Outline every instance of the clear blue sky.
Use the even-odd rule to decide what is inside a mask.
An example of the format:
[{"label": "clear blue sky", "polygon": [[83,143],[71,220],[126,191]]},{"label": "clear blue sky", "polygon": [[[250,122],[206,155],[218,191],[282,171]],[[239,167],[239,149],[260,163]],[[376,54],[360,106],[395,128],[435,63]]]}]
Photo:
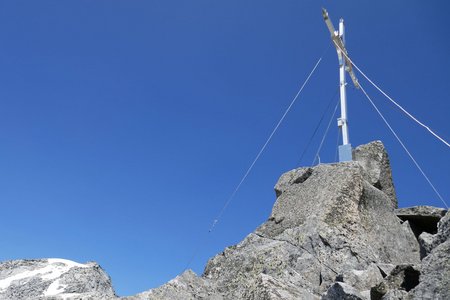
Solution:
[{"label": "clear blue sky", "polygon": [[[198,242],[204,238],[210,225],[315,63],[330,43],[329,34],[322,19],[321,5],[327,8],[334,23],[342,16],[346,19],[348,49],[355,62],[406,108],[448,140],[450,136],[450,26],[447,22],[450,9],[449,1],[338,1],[247,1],[243,0],[149,1],[1,1],[0,6],[0,192],[1,208],[0,229],[1,243],[0,260],[27,258],[61,257],[81,262],[96,260],[110,274],[118,295],[130,295],[159,285],[174,277],[184,269]],[[242,239],[268,218],[275,199],[273,188],[280,174],[298,166],[300,154],[338,84],[337,58],[334,49],[330,48],[316,72],[211,236],[190,267],[200,274],[208,258]],[[381,138],[389,150],[400,206],[425,204],[443,206],[360,92],[349,88],[350,137],[353,146]],[[404,116],[366,83],[368,91],[393,125],[446,200],[450,203],[450,150]],[[334,160],[337,130],[334,121],[320,158],[326,163]],[[322,125],[301,165],[310,165],[326,124]]]}]

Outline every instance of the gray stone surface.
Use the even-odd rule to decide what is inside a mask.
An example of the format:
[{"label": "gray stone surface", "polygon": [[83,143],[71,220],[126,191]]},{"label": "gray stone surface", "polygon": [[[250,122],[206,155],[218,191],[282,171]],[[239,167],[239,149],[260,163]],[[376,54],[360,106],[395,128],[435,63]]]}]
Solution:
[{"label": "gray stone surface", "polygon": [[392,290],[390,291],[389,291],[380,299],[385,300],[405,300],[409,299],[408,292],[407,292],[404,290]]},{"label": "gray stone surface", "polygon": [[[334,164],[320,165],[315,167],[295,169],[282,175],[275,187],[277,199],[269,219],[237,245],[229,247],[209,261],[200,280],[191,285],[201,290],[204,286],[212,294],[221,296],[225,299],[320,299],[340,276],[345,287],[355,286],[354,289],[368,294],[371,287],[382,281],[383,275],[375,263],[395,265],[401,263],[420,263],[419,245],[408,223],[402,223],[393,213],[395,196],[387,155],[381,143],[376,142],[358,148],[355,152],[360,161]],[[183,293],[187,290],[169,283],[159,288],[146,292],[146,299],[171,299],[174,290]],[[191,295],[192,299],[201,299],[205,296],[198,291],[190,290],[184,297]],[[363,151],[369,152],[366,156]]]},{"label": "gray stone surface", "polygon": [[380,272],[381,273],[383,278],[387,276],[394,270],[396,266],[392,264],[381,263],[377,263],[377,267],[379,268]]},{"label": "gray stone surface", "polygon": [[339,282],[335,283],[334,283],[322,297],[322,300],[335,300],[339,299],[346,300],[364,300],[368,299],[366,298],[356,289],[351,286],[344,283]]},{"label": "gray stone surface", "polygon": [[383,143],[380,141],[374,141],[367,144],[356,147],[353,151],[353,156],[354,160],[359,162],[364,168],[364,177],[369,183],[382,191],[391,199],[391,208],[397,208],[398,204],[395,189],[394,187],[388,154],[385,149]]},{"label": "gray stone surface", "polygon": [[422,262],[422,273],[419,284],[411,293],[413,299],[450,299],[450,262],[449,258],[450,250],[450,240],[445,241],[447,242],[442,243],[433,250]]},{"label": "gray stone surface", "polygon": [[428,255],[435,246],[435,236],[427,232],[423,232],[419,235],[418,240],[421,247],[421,256],[422,258]]},{"label": "gray stone surface", "polygon": [[[355,162],[344,163],[325,165],[320,165],[312,169],[308,168],[309,177],[301,183],[295,183],[296,176],[304,177],[302,172],[306,169],[297,169],[282,176],[283,185],[277,184],[278,197],[268,222],[263,225],[256,231],[266,237],[273,237],[281,234],[287,229],[294,230],[298,227],[305,227],[315,233],[315,228],[323,226],[332,231],[338,236],[345,237],[346,242],[353,242],[353,246],[362,248],[357,253],[366,252],[365,256],[377,255],[376,262],[395,263],[404,262],[405,257],[409,262],[418,262],[418,244],[416,240],[411,238],[411,230],[406,226],[402,226],[393,214],[390,205],[390,200],[387,195],[371,185],[364,179],[362,169],[359,163]],[[290,185],[286,185],[286,178],[293,178]]]},{"label": "gray stone surface", "polygon": [[423,232],[418,236],[418,240],[421,247],[421,256],[424,257],[428,255],[435,247],[449,239],[450,233],[450,217],[448,212],[441,218],[437,224],[436,229],[437,227],[437,231],[434,235],[427,232]]},{"label": "gray stone surface", "polygon": [[182,274],[160,287],[138,294],[134,296],[124,297],[121,299],[128,300],[138,300],[142,299],[155,300],[163,299],[180,300],[208,299],[213,300],[222,300],[224,298],[214,292],[215,289],[213,285],[207,280],[197,276],[193,271],[187,270]]},{"label": "gray stone surface", "polygon": [[430,206],[412,206],[414,207],[399,208],[395,210],[395,214],[399,217],[406,220],[411,220],[423,218],[427,219],[434,220],[437,224],[441,218],[445,215],[447,211],[446,209]]},{"label": "gray stone surface", "polygon": [[242,299],[281,300],[294,300],[298,299],[313,300],[317,299],[317,297],[311,293],[304,289],[295,286],[292,282],[288,281],[282,281],[276,278],[269,275],[262,273],[264,274],[260,274],[254,283],[253,287],[249,289],[242,294]]},{"label": "gray stone surface", "polygon": [[[440,220],[437,226],[437,233],[433,235],[427,232],[422,232],[419,237],[421,244],[426,250],[426,255],[420,265],[420,277],[418,272],[407,274],[408,266],[398,266],[393,270],[389,276],[385,278],[381,284],[371,289],[371,299],[390,299],[450,299],[450,242],[449,238],[450,232],[450,215],[448,212]],[[412,209],[412,211],[423,211],[423,207],[418,209]],[[433,211],[444,211],[438,209]]]},{"label": "gray stone surface", "polygon": [[376,264],[371,264],[365,269],[362,270],[354,269],[345,270],[342,276],[342,281],[347,284],[355,288],[360,291],[370,291],[371,287],[375,286],[383,281],[383,277],[379,269]]},{"label": "gray stone surface", "polygon": [[446,214],[447,210],[440,208],[429,206],[415,206],[413,207],[401,208],[395,210],[395,213],[401,220],[409,222],[417,238],[421,233],[426,232],[434,235],[437,231],[437,226],[442,217]]},{"label": "gray stone surface", "polygon": [[311,168],[300,168],[282,175],[275,187],[277,199],[268,221],[262,225],[242,242],[235,246],[227,248],[224,252],[209,261],[203,276],[208,279],[218,283],[220,293],[231,299],[246,299],[241,297],[249,290],[257,289],[254,284],[261,274],[266,274],[280,282],[291,283],[289,293],[309,293],[311,297],[319,296],[333,284],[337,276],[345,274],[344,278],[361,288],[369,290],[371,286],[381,280],[382,276],[378,269],[374,269],[373,262],[392,264],[420,262],[418,243],[407,222],[402,225],[393,212],[392,201],[390,197],[365,179],[367,171],[359,162],[349,162],[336,164],[321,165]]},{"label": "gray stone surface", "polygon": [[450,214],[448,211],[445,216],[439,221],[438,226],[438,231],[436,235],[434,237],[434,244],[437,245],[446,241],[449,240],[450,236]]},{"label": "gray stone surface", "polygon": [[[370,292],[370,299],[375,300],[386,299],[382,297],[390,298],[390,299],[396,295],[405,294],[417,286],[419,282],[420,271],[417,266],[409,264],[405,264],[396,266],[388,276],[384,278],[382,282],[372,288]],[[402,292],[395,292],[400,291]]]},{"label": "gray stone surface", "polygon": [[421,266],[422,269],[418,286],[413,290],[410,293],[412,299],[450,299],[450,229],[450,213],[448,212],[440,221],[438,225],[438,231],[434,238],[433,246],[430,252],[423,260]]}]

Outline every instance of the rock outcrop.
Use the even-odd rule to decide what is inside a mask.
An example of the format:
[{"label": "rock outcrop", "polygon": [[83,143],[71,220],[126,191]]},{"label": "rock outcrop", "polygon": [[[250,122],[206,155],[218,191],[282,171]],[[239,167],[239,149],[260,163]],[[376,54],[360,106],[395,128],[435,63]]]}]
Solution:
[{"label": "rock outcrop", "polygon": [[405,264],[407,265],[399,265],[394,268],[386,278],[384,278],[382,282],[372,288],[370,292],[370,300],[379,300],[388,297],[385,295],[390,295],[391,298],[394,294],[398,296],[400,294],[404,295],[418,285],[419,281],[420,271],[413,265]]},{"label": "rock outcrop", "polygon": [[333,300],[337,299],[348,300],[362,300],[366,298],[356,289],[349,285],[340,282],[336,282],[329,288],[327,292],[323,295],[322,300]]},{"label": "rock outcrop", "polygon": [[363,168],[365,178],[370,184],[384,192],[391,200],[392,207],[397,209],[398,205],[395,189],[394,187],[388,154],[385,150],[384,146],[381,141],[375,141],[368,144],[362,145],[353,150],[353,159],[361,164]]},{"label": "rock outcrop", "polygon": [[108,275],[95,263],[80,264],[72,261],[61,259],[41,259],[39,260],[20,260],[8,261],[0,263],[0,299],[22,300],[37,299],[110,299],[115,297],[115,293]]},{"label": "rock outcrop", "polygon": [[437,226],[442,217],[446,214],[447,210],[440,208],[433,207],[429,206],[414,206],[416,207],[411,207],[396,209],[395,213],[400,219],[404,221],[408,221],[412,228],[414,233],[418,236],[423,232],[426,232],[432,234],[436,234],[437,230]]},{"label": "rock outcrop", "polygon": [[420,244],[421,258],[423,258],[429,254],[433,248],[447,239],[448,239],[448,235],[443,228],[439,229],[439,234],[435,235],[438,231],[438,227],[442,227],[448,226],[445,222],[446,218],[440,226],[439,221],[443,218],[447,211],[445,209],[428,206],[415,206],[417,207],[412,207],[397,209],[395,211],[396,215],[402,220],[408,222]]},{"label": "rock outcrop", "polygon": [[[260,298],[254,297],[261,294],[261,275],[270,276],[274,282],[285,283],[291,296],[282,299],[319,299],[324,292],[339,279],[345,284],[357,285],[361,292],[369,293],[371,287],[382,280],[381,273],[374,263],[380,263],[397,265],[403,263],[416,264],[420,263],[419,245],[408,223],[401,223],[394,213],[394,193],[386,194],[383,189],[390,191],[392,177],[380,179],[381,174],[390,174],[389,163],[383,148],[379,156],[380,142],[362,146],[370,154],[362,155],[363,151],[358,149],[354,152],[365,158],[374,156],[378,159],[372,163],[361,163],[357,161],[344,163],[321,165],[311,168],[300,168],[283,174],[275,187],[277,199],[269,220],[237,245],[226,249],[223,253],[210,260],[206,267],[203,277],[218,284],[218,291],[228,299],[277,299],[273,297]],[[276,286],[272,285],[264,288],[276,290]],[[377,170],[365,169],[371,165]]]},{"label": "rock outcrop", "polygon": [[[128,300],[152,299],[156,300],[197,299],[225,300],[230,299],[276,300],[288,299],[450,299],[449,290],[450,216],[445,210],[428,207],[397,209],[397,201],[388,156],[381,142],[373,142],[354,149],[354,161],[294,169],[282,175],[275,187],[276,201],[269,219],[238,244],[227,248],[208,262],[202,275],[198,276],[189,270],[162,286],[136,295],[122,298]],[[77,299],[116,299],[109,278],[96,266],[64,263],[61,271],[49,271],[51,275],[37,276],[33,270],[55,264],[49,261],[15,261],[0,264],[0,299],[16,295],[28,295],[30,299],[61,299],[65,296],[73,296]],[[22,267],[21,264],[34,264],[33,268]],[[27,271],[27,276],[17,275]]]},{"label": "rock outcrop", "polygon": [[429,252],[426,257],[422,260],[421,267],[421,271],[419,283],[410,293],[411,298],[416,299],[450,299],[450,216],[450,212],[447,212],[445,216],[439,221],[437,233],[432,238],[429,247]]},{"label": "rock outcrop", "polygon": [[124,300],[156,299],[186,300],[187,299],[199,299],[222,300],[222,297],[214,292],[214,288],[212,284],[203,278],[199,277],[191,270],[187,270],[182,274],[173,279],[164,285],[158,288],[138,294],[134,296],[124,297]]}]

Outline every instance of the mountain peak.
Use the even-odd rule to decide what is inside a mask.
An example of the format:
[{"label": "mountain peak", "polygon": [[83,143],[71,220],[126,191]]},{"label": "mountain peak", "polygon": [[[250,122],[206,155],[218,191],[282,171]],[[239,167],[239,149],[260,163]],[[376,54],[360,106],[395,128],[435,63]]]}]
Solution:
[{"label": "mountain peak", "polygon": [[[264,299],[268,300],[295,299],[411,299],[424,297],[428,299],[450,299],[449,275],[450,215],[446,210],[429,207],[397,209],[397,202],[388,155],[382,143],[377,141],[357,147],[353,152],[354,161],[298,168],[282,174],[275,186],[276,200],[268,220],[238,244],[227,248],[222,252],[209,260],[202,275],[198,276],[190,269],[162,286],[136,295],[122,298],[129,300],[154,299],[223,299]],[[0,263],[0,299],[116,299],[109,277],[96,263],[82,264],[60,259],[20,260]]]}]

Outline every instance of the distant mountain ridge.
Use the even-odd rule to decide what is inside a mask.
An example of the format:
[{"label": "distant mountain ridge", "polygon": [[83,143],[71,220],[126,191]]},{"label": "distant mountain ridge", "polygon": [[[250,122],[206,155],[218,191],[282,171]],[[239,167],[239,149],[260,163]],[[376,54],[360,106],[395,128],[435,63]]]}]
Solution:
[{"label": "distant mountain ridge", "polygon": [[0,264],[0,299],[108,299],[112,299],[116,297],[109,276],[95,263],[80,264],[69,260],[61,259],[40,259],[36,260],[21,260],[7,261]]},{"label": "distant mountain ridge", "polygon": [[292,170],[282,175],[275,187],[277,198],[269,219],[238,244],[227,248],[221,253],[209,260],[202,275],[198,276],[189,270],[162,286],[133,296],[119,298],[115,294],[109,277],[96,263],[80,264],[62,259],[18,260],[0,263],[0,299],[123,299],[128,300],[155,299],[209,299],[213,300],[238,299],[270,300],[299,299],[450,299],[450,214],[444,209],[425,206],[397,209],[397,201],[387,152],[380,140],[358,147],[353,151],[354,161],[342,163],[326,164]]}]

